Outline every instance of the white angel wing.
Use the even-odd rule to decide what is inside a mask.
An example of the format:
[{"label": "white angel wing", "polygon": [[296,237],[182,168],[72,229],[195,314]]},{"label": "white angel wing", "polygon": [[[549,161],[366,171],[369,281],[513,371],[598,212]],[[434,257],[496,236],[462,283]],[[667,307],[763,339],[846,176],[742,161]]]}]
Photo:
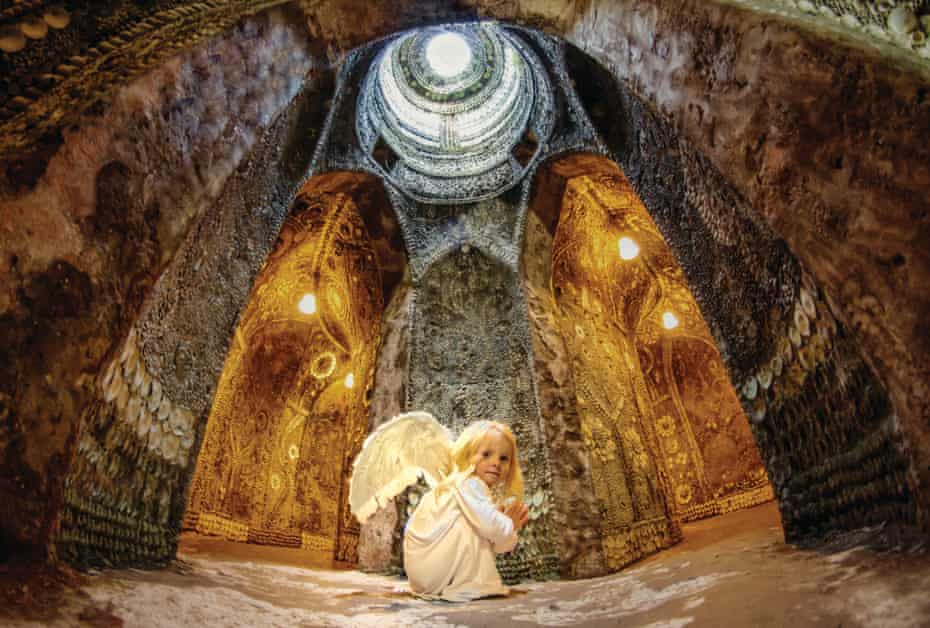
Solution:
[{"label": "white angel wing", "polygon": [[362,523],[395,496],[414,483],[422,476],[432,488],[452,469],[451,448],[452,442],[451,433],[428,412],[410,412],[401,414],[380,426],[368,436],[354,463],[349,490],[350,509],[358,520]]}]

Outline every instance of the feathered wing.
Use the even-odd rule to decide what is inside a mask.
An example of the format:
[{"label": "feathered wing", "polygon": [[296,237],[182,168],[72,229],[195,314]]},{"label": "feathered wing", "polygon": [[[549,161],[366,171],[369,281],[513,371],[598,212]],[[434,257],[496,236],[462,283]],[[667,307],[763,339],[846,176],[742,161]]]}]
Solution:
[{"label": "feathered wing", "polygon": [[451,433],[428,412],[408,412],[397,416],[380,426],[367,437],[354,463],[349,490],[350,509],[358,520],[362,523],[394,497],[413,484],[422,476],[432,488],[452,469],[451,449],[452,442]]}]

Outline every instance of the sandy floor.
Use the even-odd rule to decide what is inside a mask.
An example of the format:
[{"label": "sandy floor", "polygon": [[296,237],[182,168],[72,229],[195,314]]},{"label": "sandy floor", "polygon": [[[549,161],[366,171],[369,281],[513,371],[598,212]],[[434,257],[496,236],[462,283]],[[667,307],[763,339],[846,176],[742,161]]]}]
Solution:
[{"label": "sandy floor", "polygon": [[[298,551],[236,546],[205,540],[186,541],[176,565],[161,571],[113,570],[91,575],[81,589],[68,591],[40,622],[0,617],[0,625],[20,626],[235,627],[283,626],[389,627],[396,626],[612,626],[664,628],[691,626],[811,627],[930,627],[930,556],[920,543],[885,551],[868,549],[855,538],[819,551],[801,550],[784,544],[775,504],[767,505],[686,526],[684,543],[612,576],[583,581],[518,584],[512,597],[459,605],[423,602],[404,593],[404,580],[355,572],[307,568]],[[874,540],[879,530],[860,535],[859,541]]]}]

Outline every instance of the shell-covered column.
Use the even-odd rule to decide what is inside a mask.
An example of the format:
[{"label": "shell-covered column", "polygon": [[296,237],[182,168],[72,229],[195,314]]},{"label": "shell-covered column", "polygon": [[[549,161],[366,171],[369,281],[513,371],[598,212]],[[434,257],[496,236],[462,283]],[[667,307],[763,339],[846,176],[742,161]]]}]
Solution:
[{"label": "shell-covered column", "polygon": [[[573,97],[550,81],[559,71],[560,49],[551,40],[491,23],[445,25],[403,33],[387,41],[357,50],[346,61],[328,127],[326,147],[317,155],[316,167],[321,170],[355,167],[378,173],[387,183],[409,255],[411,280],[408,380],[405,388],[407,409],[429,410],[456,432],[474,420],[496,418],[509,423],[516,433],[525,471],[532,520],[516,551],[499,562],[504,578],[551,577],[563,571],[559,558],[570,545],[558,540],[551,519],[560,505],[555,503],[547,428],[537,395],[530,323],[518,264],[531,173],[544,155],[588,138],[583,114],[559,117],[566,105],[574,105]],[[455,47],[460,53],[443,58],[443,46]],[[354,99],[350,88],[360,83],[362,88]]]}]

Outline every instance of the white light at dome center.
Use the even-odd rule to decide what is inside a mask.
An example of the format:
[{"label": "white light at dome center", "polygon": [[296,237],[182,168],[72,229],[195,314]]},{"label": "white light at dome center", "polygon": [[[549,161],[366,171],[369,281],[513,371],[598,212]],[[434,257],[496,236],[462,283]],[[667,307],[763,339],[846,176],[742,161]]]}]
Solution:
[{"label": "white light at dome center", "polygon": [[432,37],[426,47],[425,54],[430,67],[439,75],[445,78],[453,77],[464,71],[468,66],[471,60],[471,49],[463,37],[455,33],[446,32]]}]

